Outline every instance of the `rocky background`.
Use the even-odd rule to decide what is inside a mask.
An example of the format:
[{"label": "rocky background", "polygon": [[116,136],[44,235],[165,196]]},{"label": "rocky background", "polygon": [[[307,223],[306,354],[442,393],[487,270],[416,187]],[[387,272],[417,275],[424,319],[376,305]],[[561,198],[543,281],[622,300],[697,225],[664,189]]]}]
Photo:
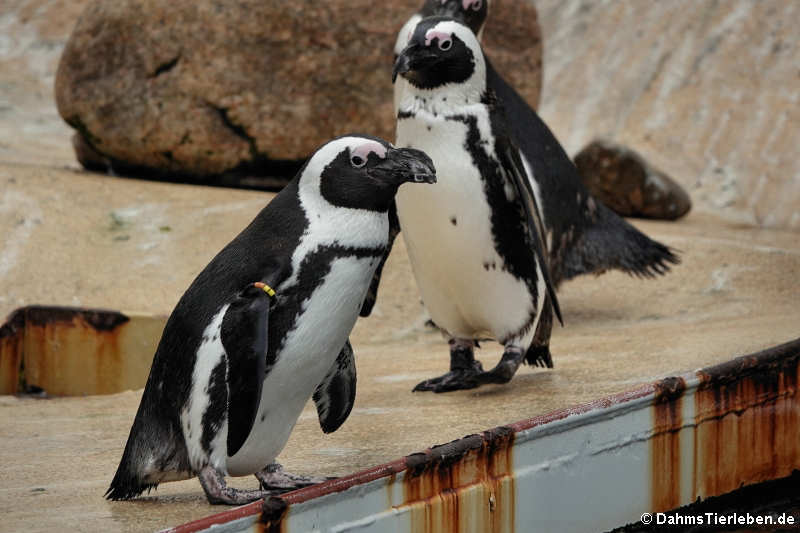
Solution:
[{"label": "rocky background", "polygon": [[[800,19],[800,5],[792,0],[715,2],[711,0],[625,1],[540,0],[535,2],[544,42],[544,76],[540,112],[572,155],[597,136],[630,146],[688,190],[698,211],[715,213],[745,224],[800,230],[800,129],[798,37],[792,22]],[[70,139],[72,131],[57,115],[53,90],[59,58],[74,27],[82,28],[97,6],[78,17],[90,3],[86,0],[5,0],[0,10],[0,158],[7,162],[76,166]],[[205,110],[180,105],[169,112],[157,110],[158,100],[149,100],[132,117],[147,118],[154,129],[145,131],[133,121],[123,128],[122,147],[149,136],[173,149],[150,150],[150,155],[170,164],[181,160],[185,144],[199,142],[183,129],[158,123],[170,116],[185,120],[214,121],[229,138],[215,142],[227,158],[251,155],[271,113],[259,107],[255,92],[212,92]],[[120,86],[157,93],[161,78],[180,75],[186,59],[196,52],[174,49],[170,39],[144,38],[119,24],[94,37],[118,36],[118,48],[101,51],[107,62],[96,65],[83,49],[73,61],[76,73],[100,78],[105,69],[114,68],[131,47],[138,51],[138,72],[153,75],[144,81],[131,77],[115,82]],[[198,26],[212,15],[194,8],[195,25],[182,30],[173,8],[164,7],[161,18],[139,12],[140,19],[158,22],[157,30],[167,35],[183,31],[198,45],[230,39],[257,44],[260,24],[276,24],[265,15],[243,17],[236,29]],[[356,10],[352,1],[344,9],[348,37],[362,36],[372,45],[359,49],[371,61],[378,61],[377,43],[393,39],[392,30],[379,28],[376,20],[404,19],[407,1]],[[300,157],[314,133],[296,128],[296,116],[308,115],[323,97],[299,91],[292,93],[298,106],[278,115],[280,128],[279,147],[256,145],[256,153],[279,159]],[[115,100],[91,100],[92,92],[65,92],[59,99],[63,114],[72,119],[78,106],[98,103],[87,123],[121,124],[103,118],[103,112],[117,112]],[[538,92],[535,29],[530,43],[516,45],[526,53],[524,67],[505,71],[518,85],[527,79],[526,97],[535,102]],[[328,38],[304,31],[289,34],[277,24],[268,38],[291,51],[294,41],[333,50],[337,45]],[[367,130],[386,135],[379,121],[373,126],[363,105],[344,109]],[[353,83],[346,105],[369,102],[371,93]],[[96,3],[119,17],[122,9],[149,4],[129,1]],[[198,55],[210,67],[229,74],[235,65],[226,64],[220,56]],[[207,81],[193,74],[181,88],[189,94]],[[507,42],[491,53],[513,60],[515,47]],[[229,167],[239,159],[229,159],[218,165],[195,166],[196,172]],[[383,72],[366,73],[365,82],[380,84]],[[333,127],[324,113],[316,118],[320,130]],[[387,102],[376,102],[376,116],[387,113]],[[535,18],[512,15],[511,20],[529,22],[535,28]],[[288,90],[286,85],[274,81],[269,90]],[[518,28],[509,34],[519,41],[522,35]],[[327,11],[319,16],[335,13],[333,7],[317,7]],[[531,9],[521,1],[511,9]],[[313,62],[295,68],[313,70]],[[233,85],[247,81],[235,77]]]},{"label": "rocky background", "polygon": [[656,166],[667,172],[689,191],[696,209],[712,211],[745,224],[800,229],[800,35],[796,29],[800,20],[800,3],[793,0],[734,0],[730,1],[698,0],[643,1],[543,0],[536,2],[544,35],[544,86],[540,110],[570,154],[574,154],[593,138],[601,135],[634,148]]},{"label": "rocky background", "polygon": [[[394,136],[391,75],[392,49],[398,31],[420,0],[409,0],[377,4],[369,0],[322,2],[315,0],[231,0],[223,4],[210,0],[123,0],[112,2],[97,0],[87,5],[66,45],[56,76],[55,93],[60,115],[82,135],[81,150],[90,166],[103,166],[92,161],[91,149],[110,159],[115,170],[183,174],[201,181],[206,176],[226,173],[255,174],[286,169],[275,161],[302,161],[320,145],[335,136],[354,131],[390,138]],[[533,104],[538,102],[541,79],[541,38],[534,8],[529,3],[501,0],[491,22],[499,26],[487,46]]]}]

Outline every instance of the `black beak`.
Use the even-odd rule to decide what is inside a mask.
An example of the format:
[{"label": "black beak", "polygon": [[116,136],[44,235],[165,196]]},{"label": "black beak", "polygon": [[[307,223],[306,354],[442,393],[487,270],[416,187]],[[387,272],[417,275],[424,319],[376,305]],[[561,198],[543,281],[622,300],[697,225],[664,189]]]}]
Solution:
[{"label": "black beak", "polygon": [[392,76],[392,83],[395,83],[398,74],[402,75],[425,68],[431,64],[436,59],[436,55],[430,51],[427,47],[423,47],[416,43],[412,43],[407,46],[400,54],[395,61]]},{"label": "black beak", "polygon": [[398,74],[402,74],[407,73],[410,69],[410,62],[407,55],[405,53],[405,49],[401,53],[396,59],[394,65],[392,75],[392,83],[395,84]]},{"label": "black beak", "polygon": [[371,172],[374,176],[401,184],[406,182],[425,183],[436,183],[435,169],[432,161],[424,152],[411,148],[389,148],[384,159],[372,168]]}]

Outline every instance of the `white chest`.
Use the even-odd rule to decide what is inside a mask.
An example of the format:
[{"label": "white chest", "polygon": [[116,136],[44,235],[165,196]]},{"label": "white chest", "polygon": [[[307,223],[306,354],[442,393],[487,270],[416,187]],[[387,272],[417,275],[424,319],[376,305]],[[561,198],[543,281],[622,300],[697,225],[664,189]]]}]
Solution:
[{"label": "white chest", "polygon": [[[397,197],[398,215],[414,272],[424,302],[435,322],[453,335],[466,338],[479,337],[506,338],[508,334],[526,323],[529,319],[533,304],[526,284],[509,273],[496,249],[491,220],[492,212],[484,190],[484,181],[465,146],[469,127],[464,121],[450,120],[427,113],[418,113],[414,119],[398,120],[397,145],[422,149],[433,159],[437,172],[437,183],[429,187],[401,187]],[[475,124],[483,142],[483,148],[493,157],[494,151],[488,129],[488,116],[478,113]]]},{"label": "white chest", "polygon": [[229,475],[248,475],[271,463],[283,448],[303,408],[334,362],[354,325],[370,281],[379,261],[377,257],[358,258],[346,257],[334,260],[324,280],[304,303],[302,311],[296,322],[296,327],[288,333],[281,351],[277,355],[277,361],[264,381],[261,400],[253,429],[242,447],[236,455],[227,459],[226,465]]}]

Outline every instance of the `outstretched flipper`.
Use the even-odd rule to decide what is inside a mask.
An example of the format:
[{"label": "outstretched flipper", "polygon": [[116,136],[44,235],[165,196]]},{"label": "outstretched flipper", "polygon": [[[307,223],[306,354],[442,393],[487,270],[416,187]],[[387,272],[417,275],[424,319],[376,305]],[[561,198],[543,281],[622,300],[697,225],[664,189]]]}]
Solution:
[{"label": "outstretched flipper", "polygon": [[268,323],[271,298],[274,293],[271,288],[260,282],[246,287],[229,306],[222,321],[221,332],[221,341],[227,355],[228,367],[228,419],[227,452],[229,458],[237,453],[246,440],[252,428],[258,411],[264,378],[275,361],[267,361]]},{"label": "outstretched flipper", "polygon": [[680,264],[680,259],[672,249],[646,236],[599,201],[590,199],[596,207],[595,223],[587,228],[565,254],[563,262],[563,276],[566,280],[585,273],[599,273],[611,269],[617,269],[632,275],[642,277],[653,277],[666,273],[670,268],[670,264]]},{"label": "outstretched flipper", "polygon": [[389,223],[389,236],[386,250],[374,274],[360,313],[360,317],[369,317],[377,299],[378,290],[383,269],[393,246],[394,241],[401,231],[397,211],[395,200],[393,199],[388,211]]},{"label": "outstretched flipper", "polygon": [[354,403],[356,391],[356,370],[352,347],[348,339],[336,360],[321,383],[317,387],[313,395],[313,399],[316,405],[321,427],[324,433],[330,433],[335,431],[342,425],[349,415]]},{"label": "outstretched flipper", "polygon": [[541,209],[547,230],[552,239],[549,250],[551,277],[555,284],[582,274],[600,274],[609,269],[618,269],[637,276],[649,277],[669,271],[670,265],[681,262],[673,250],[647,237],[593,197],[585,186],[577,169],[556,138],[539,116],[517,92],[498,73],[487,58],[488,86],[494,89],[505,113],[509,134],[520,149],[543,196]]}]

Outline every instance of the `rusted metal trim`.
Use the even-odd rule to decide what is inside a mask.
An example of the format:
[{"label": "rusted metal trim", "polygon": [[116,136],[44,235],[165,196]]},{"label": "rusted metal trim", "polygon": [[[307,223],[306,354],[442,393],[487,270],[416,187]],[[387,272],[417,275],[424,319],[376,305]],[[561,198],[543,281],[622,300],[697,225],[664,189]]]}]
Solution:
[{"label": "rusted metal trim", "polygon": [[[691,392],[716,389],[740,382],[749,376],[758,376],[762,374],[781,374],[796,367],[800,356],[800,338],[779,346],[682,376],[668,378],[625,392],[521,421],[476,435],[472,435],[356,474],[283,495],[278,498],[289,506],[277,517],[271,509],[267,522],[272,527],[279,527],[291,511],[291,506],[384,478],[388,484],[395,479],[408,483],[416,477],[445,470],[464,461],[500,436],[507,435],[519,442],[551,433],[553,422],[562,431],[573,424],[578,425],[586,423],[586,415],[612,408],[616,412],[607,416],[618,416],[621,411],[630,410],[643,404],[651,404],[655,410],[664,410],[663,417],[657,416],[645,440],[662,440],[661,445],[654,445],[664,451],[654,453],[668,457],[670,464],[663,468],[670,471],[667,482],[671,494],[681,494],[673,476],[681,468],[674,465],[674,458],[680,457],[680,441],[674,441],[678,432],[686,426],[698,425],[693,412],[688,420],[682,411],[683,397]],[[262,510],[264,518],[268,511],[255,504],[186,524],[170,531],[194,532],[244,516],[245,512],[255,514]],[[670,496],[658,505],[670,505],[674,497]]]},{"label": "rusted metal trim", "polygon": [[128,316],[116,310],[98,309],[92,309],[58,306],[34,306],[23,307],[26,325],[37,326],[42,326],[54,323],[72,323],[76,317],[100,332],[112,331],[130,320]]},{"label": "rusted metal trim", "polygon": [[24,309],[17,309],[8,317],[6,322],[0,327],[0,394],[16,394],[25,388],[22,382],[22,373],[24,342],[25,314]]},{"label": "rusted metal trim", "polygon": [[649,383],[630,390],[574,406],[561,409],[513,423],[507,425],[516,433],[521,432],[543,426],[575,416],[595,411],[607,409],[613,406],[628,404],[637,400],[648,401],[650,396],[656,391],[656,383]]},{"label": "rusted metal trim", "polygon": [[[160,533],[190,533],[205,530],[217,525],[229,523],[238,519],[252,516],[261,513],[264,505],[264,501],[260,500],[255,502],[230,510],[189,522],[170,528],[162,530]],[[282,498],[275,498],[283,500]]]},{"label": "rusted metal trim", "polygon": [[800,339],[797,339],[753,354],[741,356],[726,362],[697,371],[697,375],[701,381],[700,389],[706,389],[734,383],[754,375],[775,374],[797,366],[800,359]]},{"label": "rusted metal trim", "polygon": [[[287,505],[297,504],[323,496],[347,490],[355,486],[365,484],[381,478],[387,478],[398,473],[403,472],[406,468],[405,459],[399,459],[394,461],[308,487],[271,498],[283,500]],[[188,533],[205,530],[215,525],[229,522],[243,517],[255,515],[262,512],[263,501],[258,501],[250,504],[193,521],[172,528],[166,529],[161,533]],[[276,503],[272,502],[262,524],[268,525],[275,519],[273,507]]]},{"label": "rusted metal trim", "polygon": [[29,389],[42,390],[48,394],[61,395],[105,394],[144,387],[159,332],[163,327],[166,317],[131,314],[113,310],[35,305],[17,309],[0,329],[0,394],[15,394]]}]

